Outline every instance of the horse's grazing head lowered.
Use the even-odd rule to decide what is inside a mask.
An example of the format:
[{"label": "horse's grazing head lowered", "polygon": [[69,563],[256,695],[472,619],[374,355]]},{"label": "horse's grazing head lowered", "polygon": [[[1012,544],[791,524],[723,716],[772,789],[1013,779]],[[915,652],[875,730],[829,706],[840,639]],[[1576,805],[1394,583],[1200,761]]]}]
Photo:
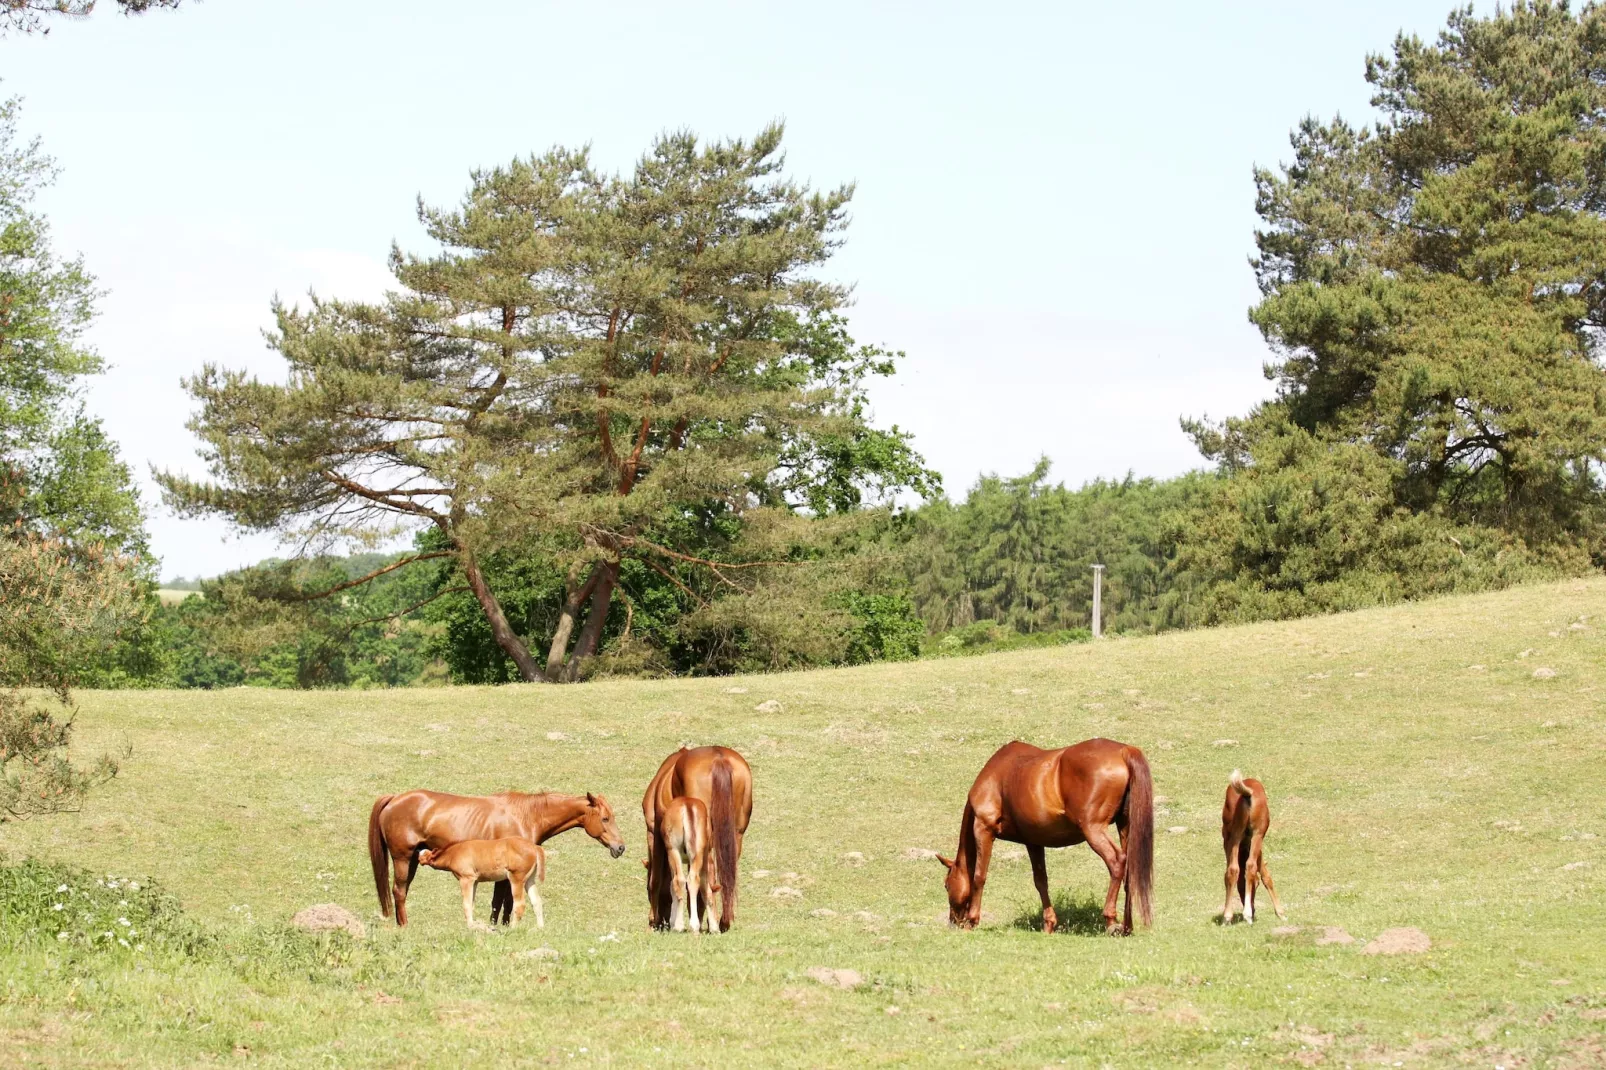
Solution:
[{"label": "horse's grazing head lowered", "polygon": [[971,894],[971,883],[969,875],[951,859],[938,855],[937,859],[946,869],[945,887],[947,892],[950,910],[949,920],[952,925],[963,928],[974,926],[974,921],[970,916]]},{"label": "horse's grazing head lowered", "polygon": [[615,821],[614,812],[604,796],[586,793],[586,806],[582,820],[582,825],[587,834],[607,848],[613,858],[617,858],[623,854],[626,848]]}]

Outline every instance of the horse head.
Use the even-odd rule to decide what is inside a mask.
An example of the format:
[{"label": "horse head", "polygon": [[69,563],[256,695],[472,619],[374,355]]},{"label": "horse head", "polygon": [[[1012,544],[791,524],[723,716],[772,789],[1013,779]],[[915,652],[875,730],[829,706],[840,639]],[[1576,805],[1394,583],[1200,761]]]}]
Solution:
[{"label": "horse head", "polygon": [[949,902],[949,916],[950,924],[963,928],[972,927],[974,923],[970,917],[971,885],[970,875],[952,859],[937,854],[936,859],[945,867],[947,874],[944,882]]},{"label": "horse head", "polygon": [[603,796],[587,793],[582,825],[587,834],[607,848],[613,858],[617,858],[623,854],[626,848],[623,840],[619,833],[612,808]]}]

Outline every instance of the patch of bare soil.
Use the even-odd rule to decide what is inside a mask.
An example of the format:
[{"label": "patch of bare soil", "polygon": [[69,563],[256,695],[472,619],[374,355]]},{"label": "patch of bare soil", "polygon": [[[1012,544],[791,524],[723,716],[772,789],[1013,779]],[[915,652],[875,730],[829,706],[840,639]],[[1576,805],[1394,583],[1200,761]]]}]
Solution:
[{"label": "patch of bare soil", "polygon": [[822,966],[815,966],[805,971],[805,976],[825,986],[851,990],[863,983],[863,977],[859,972],[851,969],[834,969]]},{"label": "patch of bare soil", "polygon": [[365,936],[365,925],[354,913],[337,904],[327,903],[307,907],[293,916],[290,923],[295,927],[308,932],[343,931],[360,939]]},{"label": "patch of bare soil", "polygon": [[1431,948],[1431,940],[1422,930],[1412,927],[1400,927],[1386,930],[1371,941],[1363,948],[1363,953],[1369,955],[1390,955],[1423,953]]},{"label": "patch of bare soil", "polygon": [[1317,938],[1315,942],[1317,946],[1337,945],[1349,945],[1355,943],[1355,939],[1342,927],[1329,926],[1323,927],[1322,935]]}]

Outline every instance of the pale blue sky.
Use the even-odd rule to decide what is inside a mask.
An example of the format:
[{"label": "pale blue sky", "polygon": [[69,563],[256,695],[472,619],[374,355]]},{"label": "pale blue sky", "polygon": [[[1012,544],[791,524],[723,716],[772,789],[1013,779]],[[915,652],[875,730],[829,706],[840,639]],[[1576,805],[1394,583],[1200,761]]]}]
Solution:
[{"label": "pale blue sky", "polygon": [[[1239,413],[1271,390],[1259,371],[1267,353],[1244,313],[1257,296],[1247,264],[1255,222],[1250,168],[1287,159],[1287,132],[1307,113],[1369,118],[1363,61],[1402,30],[1433,38],[1450,8],[1448,0],[1196,4],[556,4],[393,0],[213,0],[130,20],[107,11],[83,23],[56,23],[48,37],[0,39],[0,93],[24,96],[23,129],[40,135],[65,172],[45,202],[62,249],[82,252],[108,292],[92,339],[114,366],[89,399],[142,477],[151,463],[200,472],[179,379],[209,360],[279,373],[259,339],[273,293],[369,296],[382,290],[390,241],[421,249],[414,201],[453,202],[471,170],[554,145],[591,142],[599,162],[624,167],[663,129],[688,127],[706,136],[749,135],[771,118],[785,118],[791,171],[819,185],[858,181],[848,242],[831,271],[857,284],[856,335],[908,351],[901,374],[874,394],[878,420],[908,428],[956,497],[983,471],[1017,474],[1046,452],[1059,479],[1177,474],[1201,463],[1177,425],[1178,415]],[[163,575],[213,573],[272,553],[273,540],[166,514],[145,482]]]}]

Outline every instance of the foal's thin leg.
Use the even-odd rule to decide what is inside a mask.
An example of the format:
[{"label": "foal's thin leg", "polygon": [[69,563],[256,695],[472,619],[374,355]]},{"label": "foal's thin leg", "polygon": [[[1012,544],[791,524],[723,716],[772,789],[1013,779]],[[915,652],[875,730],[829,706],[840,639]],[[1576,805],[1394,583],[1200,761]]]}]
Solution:
[{"label": "foal's thin leg", "polygon": [[542,900],[536,882],[536,872],[533,868],[525,878],[523,886],[527,896],[533,900],[537,928],[544,928],[544,917]]},{"label": "foal's thin leg", "polygon": [[1113,934],[1120,931],[1117,921],[1116,905],[1124,877],[1125,854],[1111,840],[1106,830],[1100,826],[1082,829],[1089,846],[1106,864],[1110,877],[1106,900],[1102,913],[1106,923],[1107,932]]},{"label": "foal's thin leg", "polygon": [[1222,913],[1222,923],[1231,923],[1234,913],[1234,894],[1239,875],[1237,838],[1223,835],[1226,868],[1224,873],[1225,901]]},{"label": "foal's thin leg", "polygon": [[459,877],[466,923],[470,929],[475,928],[474,911],[474,900],[477,881],[472,876]]},{"label": "foal's thin leg", "polygon": [[510,872],[509,877],[509,885],[512,891],[514,905],[511,919],[509,923],[510,927],[516,927],[519,921],[523,918],[526,908],[526,884]]},{"label": "foal's thin leg", "polygon": [[694,934],[700,934],[700,923],[698,910],[699,894],[699,867],[689,863],[686,868],[686,897],[689,913],[689,929]]},{"label": "foal's thin leg", "polygon": [[668,856],[671,870],[671,892],[673,899],[672,903],[670,924],[672,931],[680,932],[685,930],[685,916],[687,904],[687,890],[682,859],[679,849],[671,849]]},{"label": "foal's thin leg", "polygon": [[1254,910],[1257,887],[1262,878],[1261,865],[1261,854],[1263,839],[1263,833],[1256,831],[1251,838],[1245,875],[1247,892],[1245,904],[1245,920],[1252,924],[1254,919]]},{"label": "foal's thin leg", "polygon": [[1271,897],[1275,913],[1280,918],[1285,918],[1286,914],[1280,904],[1280,900],[1273,884],[1272,877],[1262,857],[1258,863],[1259,875]]},{"label": "foal's thin leg", "polygon": [[1041,899],[1043,911],[1043,932],[1051,934],[1056,930],[1057,918],[1052,905],[1046,868],[1045,852],[1043,846],[1027,845],[1027,852],[1031,863],[1034,882]]},{"label": "foal's thin leg", "polygon": [[980,923],[982,895],[990,863],[990,857],[995,836],[993,830],[979,818],[975,818],[973,824],[974,836],[976,843],[976,854],[973,873],[970,904],[967,916],[967,926],[973,928]]}]

